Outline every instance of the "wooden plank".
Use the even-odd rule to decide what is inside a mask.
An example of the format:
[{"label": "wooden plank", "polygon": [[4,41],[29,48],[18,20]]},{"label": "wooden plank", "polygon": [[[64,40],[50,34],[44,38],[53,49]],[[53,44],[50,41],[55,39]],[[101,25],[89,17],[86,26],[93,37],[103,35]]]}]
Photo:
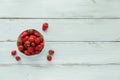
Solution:
[{"label": "wooden plank", "polygon": [[[29,28],[33,28],[40,31],[44,36],[46,41],[120,41],[120,26],[119,28],[120,23],[120,19],[109,20],[107,19],[92,19],[94,20],[88,19],[74,19],[70,20],[62,19],[61,20],[55,19],[34,19],[36,20],[27,19],[29,20],[23,19],[18,20],[14,19],[10,19],[5,20],[1,19],[0,22],[0,36],[3,38],[0,38],[0,41],[12,40],[16,40],[20,33],[25,30]],[[43,22],[48,22],[49,24],[49,28],[47,32],[43,32],[41,29],[42,23],[45,23]]]},{"label": "wooden plank", "polygon": [[17,80],[15,79],[20,80],[41,80],[39,79],[46,80],[73,80],[73,79],[76,80],[107,80],[105,79],[110,80],[119,80],[120,78],[120,66],[90,66],[92,67],[86,66],[39,66],[41,67],[32,65],[30,66],[23,66],[17,65],[15,66],[0,66],[0,71],[1,71],[0,75],[0,79],[3,80]]},{"label": "wooden plank", "polygon": [[120,6],[120,4],[119,6],[120,0],[74,0],[76,1],[68,0],[48,0],[37,0],[33,1],[23,0],[0,0],[0,16],[1,18],[6,17],[6,18],[8,17],[29,18],[119,18],[120,16],[120,11],[118,10]]},{"label": "wooden plank", "polygon": [[[16,44],[16,42],[0,42],[0,64],[49,64],[54,65],[52,64],[60,65],[58,64],[67,65],[112,65],[110,64],[119,65],[120,63],[120,43],[118,42],[99,42],[95,43],[79,42],[72,42],[74,43],[65,42],[61,43],[57,42],[46,42],[44,50],[42,51],[40,55],[32,56],[29,57],[19,52],[18,52]],[[53,56],[53,60],[52,62],[48,62],[46,58],[49,49],[54,49],[55,51],[55,55]],[[14,49],[16,49],[19,56],[21,56],[22,60],[19,62],[16,61],[14,57],[13,57],[10,52]]]}]

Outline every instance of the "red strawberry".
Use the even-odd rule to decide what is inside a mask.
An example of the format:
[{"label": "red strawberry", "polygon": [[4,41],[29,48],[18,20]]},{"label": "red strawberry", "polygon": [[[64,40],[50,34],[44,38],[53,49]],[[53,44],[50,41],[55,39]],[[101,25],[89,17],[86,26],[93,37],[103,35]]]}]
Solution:
[{"label": "red strawberry", "polygon": [[49,50],[49,55],[53,55],[54,54],[54,50]]},{"label": "red strawberry", "polygon": [[26,36],[25,39],[28,40],[29,38],[30,37]]},{"label": "red strawberry", "polygon": [[35,41],[36,44],[38,44],[42,41],[41,40],[40,38],[36,38]]},{"label": "red strawberry", "polygon": [[18,49],[21,51],[22,51],[24,47],[21,45],[19,47],[18,45]]},{"label": "red strawberry", "polygon": [[36,54],[34,50],[33,52],[31,52],[32,55]]},{"label": "red strawberry", "polygon": [[42,46],[40,47],[44,47],[44,43],[39,44]]},{"label": "red strawberry", "polygon": [[40,33],[36,32],[34,32],[34,35],[38,37],[40,36]]},{"label": "red strawberry", "polygon": [[24,31],[26,32],[23,32],[23,35],[26,36],[28,35],[28,32]]},{"label": "red strawberry", "polygon": [[50,55],[48,55],[47,58],[48,61],[51,61],[52,60],[52,56]]},{"label": "red strawberry", "polygon": [[19,45],[17,46],[22,45],[22,40],[17,40],[17,45]]},{"label": "red strawberry", "polygon": [[26,36],[25,39],[28,40],[29,38],[30,37]]},{"label": "red strawberry", "polygon": [[39,45],[35,47],[35,50],[40,51],[42,49],[41,45]]},{"label": "red strawberry", "polygon": [[16,55],[16,50],[12,50],[11,53],[13,56]]},{"label": "red strawberry", "polygon": [[32,41],[31,46],[33,46],[34,48],[35,45],[34,41],[33,43]]},{"label": "red strawberry", "polygon": [[27,47],[31,45],[32,44],[28,41],[26,41],[24,45],[26,47],[27,45]]},{"label": "red strawberry", "polygon": [[27,48],[29,46],[26,44],[24,44],[24,47]]},{"label": "red strawberry", "polygon": [[27,40],[28,42],[29,37],[27,36],[26,35],[24,39],[23,37],[23,39],[24,44]]},{"label": "red strawberry", "polygon": [[30,53],[27,49],[26,51],[25,49],[24,54],[29,55],[30,55]]},{"label": "red strawberry", "polygon": [[34,35],[30,35],[31,38],[32,36],[35,40],[36,36]]},{"label": "red strawberry", "polygon": [[20,56],[16,56],[15,59],[18,61],[21,59]]},{"label": "red strawberry", "polygon": [[35,51],[36,54],[40,54],[40,51]]},{"label": "red strawberry", "polygon": [[20,37],[23,38],[24,36],[25,35],[21,34]]},{"label": "red strawberry", "polygon": [[44,39],[41,37],[39,37],[41,42],[44,42]]},{"label": "red strawberry", "polygon": [[30,35],[34,33],[34,30],[33,29],[29,29],[28,32]]},{"label": "red strawberry", "polygon": [[29,39],[30,42],[34,42],[35,38],[31,37]]},{"label": "red strawberry", "polygon": [[28,35],[28,31],[27,33],[26,31],[22,33],[21,36],[23,38]]},{"label": "red strawberry", "polygon": [[48,23],[44,23],[42,26],[42,30],[45,31],[48,29]]},{"label": "red strawberry", "polygon": [[30,52],[33,52],[34,50],[34,48],[33,47],[29,47],[26,49]]}]

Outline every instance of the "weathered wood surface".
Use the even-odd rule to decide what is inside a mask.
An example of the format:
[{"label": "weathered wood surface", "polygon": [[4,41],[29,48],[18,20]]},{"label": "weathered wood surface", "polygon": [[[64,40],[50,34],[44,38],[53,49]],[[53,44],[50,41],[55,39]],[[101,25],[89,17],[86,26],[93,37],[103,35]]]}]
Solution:
[{"label": "weathered wood surface", "polygon": [[[75,1],[69,0],[0,0],[0,80],[14,80],[18,79],[19,80],[120,80],[120,41],[120,10],[119,12],[120,4],[120,0],[73,0]],[[20,33],[29,28],[33,28],[39,31],[44,35],[45,41],[45,47],[41,54],[37,56],[28,57],[19,52],[18,52],[16,44],[16,40]],[[49,49],[55,49],[55,54],[51,63],[46,60],[47,53]],[[13,49],[17,49],[17,54],[22,58],[20,62],[17,62],[13,56],[12,57],[10,53]],[[49,28],[47,32],[43,32],[41,29],[41,25],[45,22],[49,22]]]},{"label": "weathered wood surface", "polygon": [[0,0],[0,17],[3,18],[13,17],[20,18],[120,18],[120,10],[119,12],[120,5],[119,7],[120,0],[73,0],[75,1],[69,0],[30,0],[32,1],[26,0]]},{"label": "weathered wood surface", "polygon": [[[31,19],[19,19],[21,20],[12,19],[8,20],[10,19],[5,20],[1,19],[0,22],[0,36],[2,36],[2,38],[0,40],[3,41],[10,40],[15,41],[20,33],[25,30],[31,28],[33,28],[39,30],[44,36],[47,42],[48,41],[66,41],[72,41],[72,42],[76,41],[80,42],[78,41],[120,41],[120,29],[119,31],[120,25],[120,20],[118,19],[109,19],[111,20],[105,19],[74,19],[70,20],[72,19],[67,20],[65,19],[60,20],[56,19],[39,19],[35,20]],[[49,28],[47,32],[43,32],[41,29],[42,23],[45,23],[43,22],[48,22],[49,24]],[[5,35],[6,30],[7,32]],[[4,37],[3,35],[4,33]]]},{"label": "weathered wood surface", "polygon": [[[120,43],[114,42],[96,42],[98,43],[76,42],[46,42],[44,50],[42,51],[40,55],[36,56],[29,57],[22,54],[23,53],[18,52],[18,56],[19,54],[22,58],[20,64],[44,64],[61,65],[113,65],[111,64],[116,65],[120,64]],[[0,42],[0,48],[1,46],[0,55],[0,60],[1,58],[0,64],[17,64],[18,62],[11,56],[10,52],[12,49],[16,49],[17,51],[16,42]],[[46,59],[47,54],[49,49],[54,49],[56,52],[54,56],[53,55],[53,60],[52,62],[48,62]]]},{"label": "weathered wood surface", "polygon": [[10,79],[15,80],[41,80],[39,79],[44,80],[67,80],[65,79],[70,80],[81,80],[79,79],[86,80],[107,80],[105,79],[110,80],[119,80],[120,78],[120,66],[56,66],[54,65],[50,66],[52,65],[44,66],[45,65],[41,66],[42,65],[38,66],[30,65],[31,66],[27,65],[10,65],[8,66],[0,66],[0,71],[1,71],[0,75],[0,79],[5,80],[12,80]]}]

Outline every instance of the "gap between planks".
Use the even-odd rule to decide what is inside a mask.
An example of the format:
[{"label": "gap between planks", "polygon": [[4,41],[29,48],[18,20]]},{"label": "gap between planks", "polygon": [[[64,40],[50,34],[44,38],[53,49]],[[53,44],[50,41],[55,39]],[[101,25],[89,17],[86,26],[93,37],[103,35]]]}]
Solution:
[{"label": "gap between planks", "polygon": [[0,66],[17,66],[15,65],[24,66],[31,66],[36,67],[49,66],[120,66],[120,63],[115,63],[101,64],[21,64],[18,62],[19,63],[14,64],[16,63],[10,64],[0,64]]},{"label": "gap between planks", "polygon": [[[109,42],[107,43],[112,42],[120,42],[120,41],[44,41],[46,42],[50,42],[55,43],[53,42],[57,43],[55,42],[60,43],[76,43],[83,42],[90,43],[103,42]],[[0,42],[16,42],[16,40],[0,40]]]},{"label": "gap between planks", "polygon": [[85,63],[77,64],[79,63],[74,63],[70,64],[72,63],[68,64],[70,63],[62,64],[23,64],[20,62],[16,63],[12,63],[6,64],[0,64],[0,66],[17,66],[15,65],[24,66],[28,66],[37,67],[50,66],[72,66],[70,67],[75,66],[120,66],[120,63],[113,63],[99,64],[93,64]]},{"label": "gap between planks", "polygon": [[79,18],[68,18],[70,17],[66,18],[68,17],[64,18],[53,18],[55,17],[51,18],[40,18],[28,17],[0,17],[0,19],[11,19],[9,20],[14,19],[52,19],[56,20],[59,19],[57,20],[61,19],[65,20],[63,19],[120,19],[120,17],[100,17],[88,18],[90,17],[82,18],[83,17]]}]

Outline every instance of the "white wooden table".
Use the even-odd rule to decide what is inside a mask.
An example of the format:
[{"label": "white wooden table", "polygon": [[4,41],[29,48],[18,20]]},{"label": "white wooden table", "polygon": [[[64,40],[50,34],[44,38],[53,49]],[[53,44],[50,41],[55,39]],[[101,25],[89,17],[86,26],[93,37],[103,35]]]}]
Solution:
[{"label": "white wooden table", "polygon": [[[120,23],[120,0],[0,0],[0,80],[120,80]],[[16,49],[17,51],[16,41],[19,34],[23,31],[29,28],[33,28],[40,31],[44,35],[45,41],[45,47],[41,54],[37,56],[28,57],[18,52],[18,55],[23,59],[18,63],[10,53],[12,49]],[[47,52],[50,48],[55,50],[55,54],[52,62],[48,62],[46,59]],[[49,28],[47,32],[43,32],[41,29],[41,25],[45,22],[49,22]]]}]

